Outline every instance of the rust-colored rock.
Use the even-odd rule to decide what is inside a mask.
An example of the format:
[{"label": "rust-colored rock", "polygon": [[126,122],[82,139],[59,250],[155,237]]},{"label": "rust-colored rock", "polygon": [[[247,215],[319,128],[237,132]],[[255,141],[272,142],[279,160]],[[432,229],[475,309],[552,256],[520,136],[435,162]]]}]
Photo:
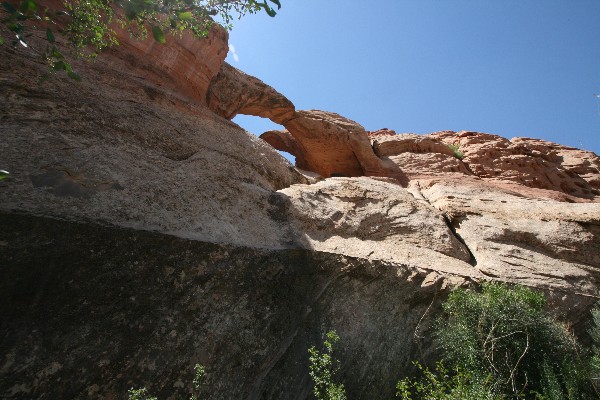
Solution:
[{"label": "rust-colored rock", "polygon": [[228,32],[220,26],[215,24],[210,30],[206,38],[199,39],[186,31],[181,37],[168,35],[166,44],[161,44],[150,37],[143,41],[131,38],[128,32],[116,26],[115,28],[120,46],[113,49],[107,49],[103,57],[112,57],[125,61],[130,69],[129,71],[136,79],[145,84],[151,83],[170,93],[175,98],[182,98],[206,106],[206,96],[211,82],[217,75],[223,63],[228,51]]},{"label": "rust-colored rock", "polygon": [[523,144],[528,148],[544,154],[548,154],[553,153],[557,155],[556,161],[560,163],[561,167],[568,171],[578,174],[583,179],[588,182],[591,187],[600,190],[600,157],[592,152],[562,145],[543,140],[526,138],[514,138],[510,140],[514,144]]},{"label": "rust-colored rock", "polygon": [[369,134],[375,154],[387,163],[392,164],[403,171],[410,180],[430,176],[446,175],[450,173],[470,174],[465,164],[457,158],[453,151],[447,144],[436,138],[429,135],[405,134],[397,134],[393,131],[381,130]]},{"label": "rust-colored rock", "polygon": [[298,168],[305,170],[311,169],[304,157],[305,152],[291,134],[286,130],[273,130],[271,131],[267,131],[260,135],[260,138],[268,143],[277,150],[286,152],[291,154],[296,158],[295,163]]},{"label": "rust-colored rock", "polygon": [[454,152],[447,144],[436,138],[427,135],[407,134],[397,134],[393,136],[379,136],[373,140],[373,147],[376,154],[381,157],[396,155],[407,152],[416,153],[438,153],[454,157]]},{"label": "rust-colored rock", "polygon": [[370,139],[372,139],[383,136],[395,136],[396,132],[387,128],[383,128],[376,131],[372,131],[368,132],[367,133]]},{"label": "rust-colored rock", "polygon": [[335,113],[314,110],[296,112],[293,118],[287,121],[284,125],[291,135],[296,141],[304,159],[308,170],[316,172],[325,177],[338,176],[392,176],[393,174],[375,154],[365,129],[359,124]]},{"label": "rust-colored rock", "polygon": [[291,101],[281,94],[255,77],[250,76],[226,63],[223,63],[218,74],[212,83],[207,95],[207,103],[210,109],[224,118],[231,119],[238,114],[252,115],[267,118],[278,124],[283,124],[288,120],[293,117],[295,108]]},{"label": "rust-colored rock", "polygon": [[[514,142],[499,136],[482,133],[463,131],[458,133],[446,131],[433,134],[430,136],[440,139],[445,143],[458,145],[460,152],[464,155],[463,162],[468,165],[470,172],[483,179],[515,182],[529,187],[559,191],[577,197],[591,199],[598,195],[600,191],[579,175],[576,170],[590,172],[588,179],[595,182],[592,172],[594,165],[598,165],[598,157],[593,158],[593,153],[586,155],[586,164],[577,162],[574,156],[569,159],[567,166],[563,166],[563,157],[556,151],[563,146],[553,147],[551,143],[525,139],[521,139]],[[574,155],[573,149],[564,148],[564,153]],[[578,164],[584,169],[577,169]]]}]

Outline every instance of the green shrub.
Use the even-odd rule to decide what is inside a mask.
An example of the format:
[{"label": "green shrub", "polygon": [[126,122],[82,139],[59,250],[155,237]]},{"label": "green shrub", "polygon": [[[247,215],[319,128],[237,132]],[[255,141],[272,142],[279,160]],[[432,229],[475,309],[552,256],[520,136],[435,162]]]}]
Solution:
[{"label": "green shrub", "polygon": [[453,151],[455,157],[459,159],[463,159],[464,155],[465,154],[460,151],[460,144],[454,143],[456,144],[450,144],[446,145]]},{"label": "green shrub", "polygon": [[196,364],[194,367],[194,377],[193,381],[194,389],[193,393],[191,395],[190,400],[199,400],[200,398],[200,391],[205,374],[205,368],[204,366],[200,364]]},{"label": "green shrub", "polygon": [[[199,394],[205,374],[205,367],[199,363],[194,366],[194,376],[193,383],[194,389],[190,396],[190,400],[200,400],[200,394]],[[149,394],[147,388],[143,387],[138,389],[131,388],[128,392],[128,400],[158,400],[158,398]]]},{"label": "green shrub", "polygon": [[335,376],[339,369],[339,361],[333,357],[333,347],[340,339],[335,331],[329,331],[324,342],[325,351],[321,352],[313,346],[309,349],[310,375],[314,383],[313,392],[317,400],[346,400],[346,395],[344,385],[335,383]]},{"label": "green shrub", "polygon": [[128,394],[128,400],[157,400],[157,397],[151,396],[148,392],[146,388],[144,387],[145,388],[135,389],[133,388],[129,389]]},{"label": "green shrub", "polygon": [[598,301],[596,307],[592,311],[593,325],[589,332],[592,339],[592,355],[590,363],[590,368],[592,372],[592,380],[594,385],[597,390],[600,390],[600,301]]},{"label": "green shrub", "polygon": [[421,379],[411,380],[407,378],[398,382],[396,387],[397,391],[396,395],[403,400],[411,400],[416,398],[423,399],[448,400],[501,400],[505,398],[501,395],[495,394],[492,389],[492,384],[489,378],[484,380],[476,379],[468,373],[460,369],[450,371],[444,366],[442,362],[437,362],[435,371],[423,367],[419,362],[414,363],[419,369],[422,375]]},{"label": "green shrub", "polygon": [[447,318],[437,324],[436,335],[444,354],[444,360],[453,367],[459,367],[476,382],[486,381],[490,376],[493,383],[490,387],[494,393],[502,393],[512,397],[525,397],[542,399],[589,399],[595,396],[589,380],[589,371],[579,355],[580,351],[573,337],[544,310],[546,303],[543,294],[521,286],[510,287],[500,283],[484,283],[480,294],[472,290],[455,289],[442,306]]}]

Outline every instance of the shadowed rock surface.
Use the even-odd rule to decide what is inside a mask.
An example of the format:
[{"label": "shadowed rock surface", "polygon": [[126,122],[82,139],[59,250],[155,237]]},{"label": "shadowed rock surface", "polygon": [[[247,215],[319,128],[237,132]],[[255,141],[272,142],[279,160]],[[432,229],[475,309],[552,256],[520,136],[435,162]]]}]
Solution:
[{"label": "shadowed rock surface", "polygon": [[357,398],[393,398],[398,371],[411,368],[411,359],[418,356],[416,342],[427,348],[429,341],[412,336],[420,332],[419,321],[431,301],[439,302],[442,281],[417,268],[306,250],[285,250],[271,251],[198,242],[157,233],[26,216],[0,214],[0,256],[3,261],[0,285],[0,341],[2,352],[0,388],[3,397],[19,399],[42,398],[123,399],[129,388],[144,386],[161,398],[185,399],[192,389],[193,365],[201,362],[207,369],[203,399],[306,399],[311,390],[306,349],[321,342],[323,331],[334,328],[343,338],[337,354],[345,366],[341,376],[350,392]]}]

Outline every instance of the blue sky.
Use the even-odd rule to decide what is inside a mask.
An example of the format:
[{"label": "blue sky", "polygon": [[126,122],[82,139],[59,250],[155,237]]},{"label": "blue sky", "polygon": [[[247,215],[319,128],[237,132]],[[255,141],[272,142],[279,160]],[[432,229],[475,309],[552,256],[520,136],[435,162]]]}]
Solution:
[{"label": "blue sky", "polygon": [[[600,94],[600,0],[494,0],[383,0],[376,2],[352,0],[281,0],[283,7],[274,19],[263,14],[247,16],[236,22],[230,36],[230,43],[236,49],[227,58],[232,65],[262,80],[289,98],[298,109],[318,109],[336,112],[361,124],[368,130],[387,128],[400,132],[428,133],[440,130],[471,130],[496,134],[509,138],[520,136],[539,138],[600,153],[600,99],[594,95]],[[255,134],[279,127],[265,119],[238,116],[234,121]]]}]

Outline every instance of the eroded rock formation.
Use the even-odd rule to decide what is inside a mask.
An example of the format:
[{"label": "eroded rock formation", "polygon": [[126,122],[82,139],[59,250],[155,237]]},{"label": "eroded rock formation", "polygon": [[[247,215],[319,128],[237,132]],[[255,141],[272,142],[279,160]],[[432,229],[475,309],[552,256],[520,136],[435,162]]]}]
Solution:
[{"label": "eroded rock formation", "polygon": [[223,63],[219,72],[213,81],[207,94],[207,103],[210,109],[219,115],[227,119],[231,119],[239,114],[252,115],[267,118],[278,124],[283,124],[294,116],[295,107],[289,100],[272,88],[261,81],[231,66],[227,63]]},{"label": "eroded rock formation", "polygon": [[[258,80],[222,63],[226,41],[217,30],[202,46],[178,40],[167,45],[132,43],[113,50],[96,62],[76,65],[84,79],[77,87],[67,78],[54,76],[51,86],[39,86],[36,79],[46,71],[32,52],[0,45],[0,136],[0,168],[12,172],[0,185],[0,398],[123,398],[128,388],[144,386],[162,398],[188,398],[195,362],[207,366],[205,399],[309,399],[311,387],[306,348],[321,341],[322,332],[334,328],[341,337],[342,378],[352,399],[393,398],[398,375],[411,369],[411,359],[434,360],[429,327],[450,287],[488,279],[519,283],[546,291],[553,308],[581,334],[600,285],[600,160],[595,154],[539,140],[519,138],[510,140],[482,133],[445,131],[427,135],[399,134],[387,129],[373,132],[340,115],[321,111],[296,111],[288,99]],[[227,120],[239,112],[262,116],[283,124],[287,130],[266,132],[262,141]],[[297,166],[328,178],[312,184],[265,142],[297,156]]]},{"label": "eroded rock formation", "polygon": [[152,97],[154,88],[159,87],[161,92],[176,98],[182,98],[198,104],[206,105],[206,99],[209,87],[221,68],[228,51],[228,32],[216,24],[210,29],[206,38],[200,40],[187,31],[181,36],[167,36],[168,45],[161,44],[150,38],[142,41],[131,37],[128,32],[116,26],[113,28],[117,31],[120,49],[110,49],[106,52],[105,57],[113,57],[119,60],[119,65],[125,60],[130,77],[140,82],[148,91],[148,95]]}]

